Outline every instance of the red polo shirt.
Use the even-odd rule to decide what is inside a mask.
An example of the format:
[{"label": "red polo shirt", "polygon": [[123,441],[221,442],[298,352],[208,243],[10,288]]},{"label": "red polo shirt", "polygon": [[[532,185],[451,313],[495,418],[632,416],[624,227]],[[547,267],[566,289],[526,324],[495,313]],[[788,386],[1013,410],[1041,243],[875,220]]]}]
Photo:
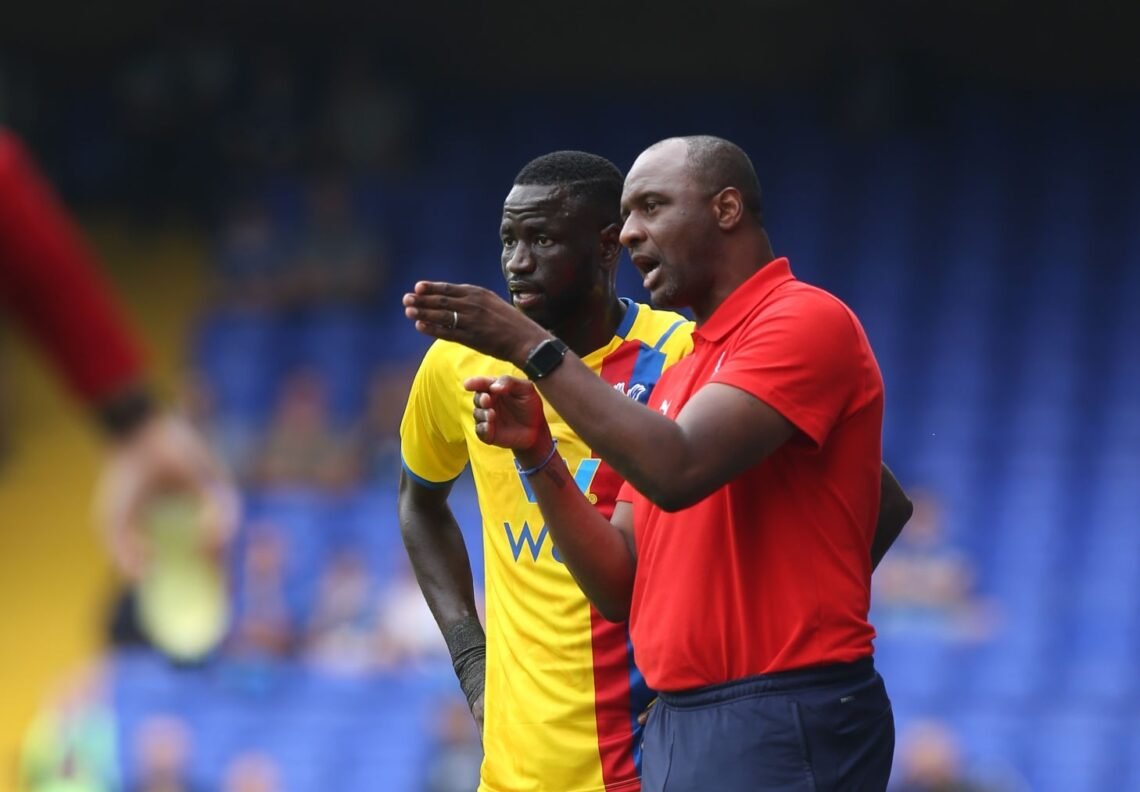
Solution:
[{"label": "red polo shirt", "polygon": [[795,280],[786,259],[771,261],[729,296],[694,334],[694,353],[663,374],[648,404],[674,419],[691,396],[707,383],[723,383],[742,389],[776,409],[801,431],[759,464],[693,506],[675,513],[663,512],[626,484],[618,498],[633,503],[638,562],[630,618],[631,636],[638,663],[650,687],[671,692],[757,675],[858,659],[872,653],[873,628],[869,625],[870,550],[879,508],[883,387],[880,371],[860,322],[842,302],[825,291]]}]

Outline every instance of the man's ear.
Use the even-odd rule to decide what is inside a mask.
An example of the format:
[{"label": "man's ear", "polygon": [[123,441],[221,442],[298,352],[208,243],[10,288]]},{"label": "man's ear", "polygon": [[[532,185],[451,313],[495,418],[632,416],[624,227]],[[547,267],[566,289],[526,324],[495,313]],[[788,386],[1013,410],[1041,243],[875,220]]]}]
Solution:
[{"label": "man's ear", "polygon": [[601,232],[599,241],[603,261],[607,269],[613,269],[617,267],[621,255],[622,247],[620,240],[621,223],[612,223],[604,228]]},{"label": "man's ear", "polygon": [[713,197],[713,209],[716,216],[718,226],[723,230],[727,231],[733,229],[741,223],[746,211],[742,195],[736,187],[726,187]]}]

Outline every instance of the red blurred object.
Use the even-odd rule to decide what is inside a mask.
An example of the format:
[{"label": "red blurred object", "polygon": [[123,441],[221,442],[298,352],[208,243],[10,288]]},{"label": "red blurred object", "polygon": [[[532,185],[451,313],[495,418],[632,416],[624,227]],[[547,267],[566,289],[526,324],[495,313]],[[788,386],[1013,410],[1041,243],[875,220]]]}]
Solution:
[{"label": "red blurred object", "polygon": [[88,404],[97,404],[141,379],[142,356],[122,313],[113,300],[97,264],[74,223],[20,140],[11,132],[0,127],[0,301],[45,351],[76,393]]}]

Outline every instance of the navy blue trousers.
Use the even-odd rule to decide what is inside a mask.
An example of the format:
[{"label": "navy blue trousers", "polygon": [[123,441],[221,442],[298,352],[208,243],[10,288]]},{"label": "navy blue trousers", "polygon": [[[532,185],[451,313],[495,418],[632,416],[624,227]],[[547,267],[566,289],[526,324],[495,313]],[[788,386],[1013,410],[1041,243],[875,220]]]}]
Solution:
[{"label": "navy blue trousers", "polygon": [[883,681],[869,658],[852,663],[754,677],[682,693],[661,693],[646,725],[642,755],[644,792],[881,792],[887,788],[894,750],[894,719]]}]

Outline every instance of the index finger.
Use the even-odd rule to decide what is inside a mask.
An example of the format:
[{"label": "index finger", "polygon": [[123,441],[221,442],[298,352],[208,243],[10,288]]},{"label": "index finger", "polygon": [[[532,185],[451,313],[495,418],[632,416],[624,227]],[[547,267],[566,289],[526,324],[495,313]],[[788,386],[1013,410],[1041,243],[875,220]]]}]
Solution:
[{"label": "index finger", "polygon": [[451,295],[459,293],[459,287],[455,284],[447,282],[420,281],[415,284],[414,293],[418,295]]},{"label": "index finger", "polygon": [[489,391],[492,384],[497,380],[487,376],[477,376],[468,378],[464,381],[463,386],[465,390],[473,392],[482,392]]}]

